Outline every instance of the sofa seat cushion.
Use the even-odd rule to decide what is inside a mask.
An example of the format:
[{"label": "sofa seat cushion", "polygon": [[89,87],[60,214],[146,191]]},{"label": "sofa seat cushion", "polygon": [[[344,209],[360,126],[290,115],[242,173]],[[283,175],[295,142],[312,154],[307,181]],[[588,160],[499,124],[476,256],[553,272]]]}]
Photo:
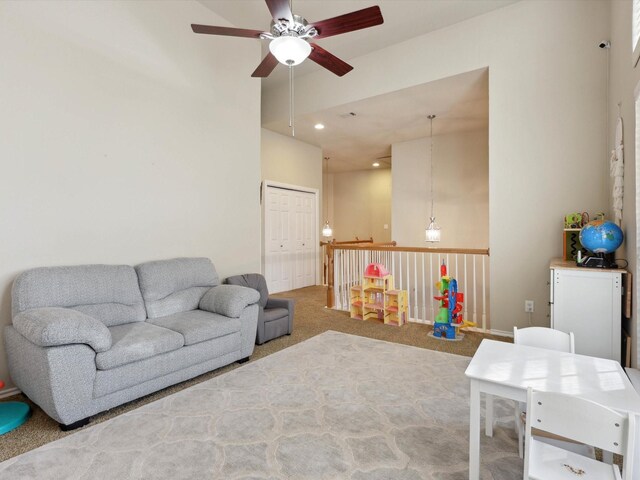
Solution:
[{"label": "sofa seat cushion", "polygon": [[112,346],[108,351],[97,353],[96,358],[96,367],[101,370],[107,370],[178,349],[184,345],[184,340],[181,334],[174,331],[144,322],[137,322],[109,327],[112,338]]},{"label": "sofa seat cushion", "polygon": [[264,320],[267,322],[279,319],[283,317],[288,317],[289,311],[285,308],[273,308],[269,309],[264,309]]},{"label": "sofa seat cushion", "polygon": [[193,310],[163,317],[147,320],[148,323],[177,332],[183,336],[185,345],[191,345],[224,336],[233,333],[239,332],[241,328],[241,324],[239,318],[232,318],[201,310]]}]

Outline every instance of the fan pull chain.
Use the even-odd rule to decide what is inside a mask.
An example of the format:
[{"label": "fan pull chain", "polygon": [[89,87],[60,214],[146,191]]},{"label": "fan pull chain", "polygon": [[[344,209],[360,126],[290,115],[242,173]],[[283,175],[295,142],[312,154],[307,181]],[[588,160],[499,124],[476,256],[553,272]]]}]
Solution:
[{"label": "fan pull chain", "polygon": [[291,64],[289,67],[289,82],[290,96],[289,101],[290,99],[289,112],[289,126],[292,130],[292,136],[295,137],[294,114],[294,85],[293,68],[294,68]]}]

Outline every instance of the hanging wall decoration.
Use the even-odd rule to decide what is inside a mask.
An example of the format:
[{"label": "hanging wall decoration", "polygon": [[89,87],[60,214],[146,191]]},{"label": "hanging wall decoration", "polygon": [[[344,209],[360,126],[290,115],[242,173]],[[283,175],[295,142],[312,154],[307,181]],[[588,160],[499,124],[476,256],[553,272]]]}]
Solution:
[{"label": "hanging wall decoration", "polygon": [[623,194],[624,196],[624,163],[623,140],[623,122],[620,115],[617,120],[615,140],[615,145],[611,152],[610,167],[610,175],[614,180],[612,192],[613,210],[615,223],[622,227]]}]

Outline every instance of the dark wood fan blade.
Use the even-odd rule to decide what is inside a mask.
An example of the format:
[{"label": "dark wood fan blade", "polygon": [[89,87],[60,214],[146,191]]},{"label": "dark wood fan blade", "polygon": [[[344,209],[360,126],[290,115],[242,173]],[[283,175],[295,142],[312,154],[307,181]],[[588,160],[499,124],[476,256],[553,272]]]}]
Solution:
[{"label": "dark wood fan blade", "polygon": [[251,77],[267,77],[273,70],[279,62],[274,55],[269,52],[264,58],[260,64],[252,74]]},{"label": "dark wood fan blade", "polygon": [[292,24],[293,22],[293,15],[290,8],[289,0],[265,0],[268,8],[275,22],[277,22],[281,19],[284,19],[288,21]]},{"label": "dark wood fan blade", "polygon": [[260,38],[260,35],[264,32],[257,30],[243,29],[230,27],[212,26],[193,24],[191,26],[194,33],[205,34],[218,35],[253,38]]},{"label": "dark wood fan blade", "polygon": [[339,76],[343,76],[354,68],[353,67],[337,57],[325,50],[317,44],[311,43],[312,50],[308,58]]},{"label": "dark wood fan blade", "polygon": [[384,20],[378,6],[373,6],[364,9],[314,23],[312,25],[319,32],[313,39],[320,39],[382,24]]}]

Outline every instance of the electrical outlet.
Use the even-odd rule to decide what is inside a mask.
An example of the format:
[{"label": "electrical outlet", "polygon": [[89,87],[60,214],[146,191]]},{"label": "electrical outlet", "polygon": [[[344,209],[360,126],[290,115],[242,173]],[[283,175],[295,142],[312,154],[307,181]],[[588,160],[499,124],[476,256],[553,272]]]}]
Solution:
[{"label": "electrical outlet", "polygon": [[525,300],[525,306],[524,308],[526,313],[533,313],[534,311],[534,301],[532,300]]}]

